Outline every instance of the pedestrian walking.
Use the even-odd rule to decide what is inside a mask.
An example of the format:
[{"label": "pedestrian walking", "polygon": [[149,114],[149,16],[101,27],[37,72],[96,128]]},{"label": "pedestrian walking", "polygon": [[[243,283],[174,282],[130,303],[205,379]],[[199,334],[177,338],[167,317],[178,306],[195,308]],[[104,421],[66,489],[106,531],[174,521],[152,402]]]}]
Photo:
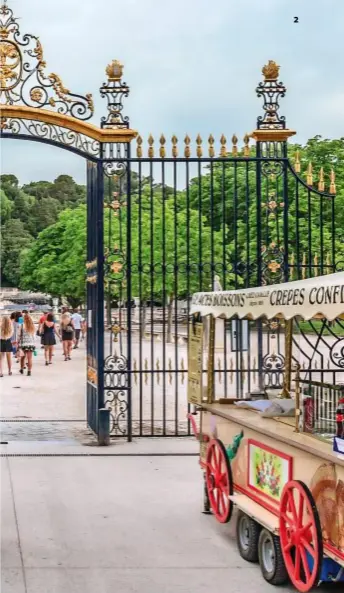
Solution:
[{"label": "pedestrian walking", "polygon": [[48,312],[44,310],[42,315],[39,320],[39,326],[37,331],[37,335],[40,336],[41,340],[41,348],[44,349],[43,336],[43,325],[45,321],[47,318]]},{"label": "pedestrian walking", "polygon": [[44,347],[45,361],[45,365],[47,366],[52,364],[53,351],[56,344],[56,340],[55,335],[56,333],[60,338],[60,335],[55,325],[54,317],[52,313],[48,313],[47,316],[42,325],[42,342]]},{"label": "pedestrian walking", "polygon": [[84,341],[86,339],[87,327],[86,320],[83,318],[81,325],[81,341]]},{"label": "pedestrian walking", "polygon": [[31,317],[27,311],[23,315],[23,324],[21,324],[19,339],[20,370],[20,373],[23,374],[25,366],[25,359],[27,362],[27,375],[31,377],[32,369],[33,354],[35,351],[35,328],[34,323]]},{"label": "pedestrian walking", "polygon": [[13,312],[11,315],[10,319],[12,324],[12,327],[13,331],[11,339],[12,347],[12,352],[14,357],[17,358],[18,342],[18,333],[20,326],[18,322],[18,320],[21,314],[20,312]]},{"label": "pedestrian walking", "polygon": [[13,334],[13,328],[11,320],[8,316],[4,316],[1,318],[0,333],[0,377],[3,377],[3,361],[6,356],[8,370],[8,374],[12,376],[12,369],[11,371],[12,362],[11,358],[12,354],[12,343],[11,339]]},{"label": "pedestrian walking", "polygon": [[74,327],[75,331],[74,348],[75,349],[77,349],[79,344],[81,330],[83,319],[79,312],[77,308],[75,308],[72,316],[71,317]]},{"label": "pedestrian walking", "polygon": [[71,351],[73,346],[74,330],[74,326],[73,322],[69,313],[64,313],[62,316],[60,326],[62,338],[63,348],[63,352],[65,357],[65,361],[71,360]]}]

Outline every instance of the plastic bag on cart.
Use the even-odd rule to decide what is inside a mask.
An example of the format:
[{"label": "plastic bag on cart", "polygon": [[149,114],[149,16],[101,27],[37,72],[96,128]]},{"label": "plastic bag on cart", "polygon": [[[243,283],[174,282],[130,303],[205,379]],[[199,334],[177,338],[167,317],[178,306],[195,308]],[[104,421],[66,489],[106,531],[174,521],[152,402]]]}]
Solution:
[{"label": "plastic bag on cart", "polygon": [[262,417],[279,417],[283,416],[286,417],[290,417],[294,416],[295,412],[295,402],[291,399],[285,399],[275,398],[277,399],[270,400],[244,401],[235,402],[235,406],[236,405],[241,408],[245,408],[254,410],[260,413]]}]

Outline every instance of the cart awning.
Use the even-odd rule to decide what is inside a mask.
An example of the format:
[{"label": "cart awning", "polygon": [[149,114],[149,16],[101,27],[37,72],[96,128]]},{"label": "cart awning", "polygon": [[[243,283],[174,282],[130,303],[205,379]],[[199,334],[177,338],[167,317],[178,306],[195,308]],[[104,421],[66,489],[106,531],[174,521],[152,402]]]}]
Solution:
[{"label": "cart awning", "polygon": [[203,316],[210,315],[229,319],[235,316],[241,318],[256,319],[260,317],[289,319],[299,316],[306,320],[314,318],[324,318],[331,320],[344,316],[344,272],[341,272],[305,280],[247,289],[231,291],[201,292],[193,294],[191,305],[191,314],[199,313]]}]

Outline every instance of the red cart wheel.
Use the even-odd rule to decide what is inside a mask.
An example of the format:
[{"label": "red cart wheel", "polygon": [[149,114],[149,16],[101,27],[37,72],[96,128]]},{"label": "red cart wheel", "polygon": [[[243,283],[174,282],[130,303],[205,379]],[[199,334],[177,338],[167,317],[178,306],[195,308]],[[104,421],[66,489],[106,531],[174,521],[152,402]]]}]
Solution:
[{"label": "red cart wheel", "polygon": [[206,483],[211,510],[214,514],[217,520],[221,523],[227,523],[231,518],[233,507],[233,503],[229,500],[229,496],[233,494],[233,482],[231,469],[224,445],[219,439],[212,439],[208,446],[206,456]]},{"label": "red cart wheel", "polygon": [[302,593],[310,591],[318,582],[322,563],[323,551],[321,529],[319,517],[313,497],[309,489],[303,482],[294,480],[287,483],[282,492],[280,504],[280,539],[283,556],[288,575],[295,588]]}]

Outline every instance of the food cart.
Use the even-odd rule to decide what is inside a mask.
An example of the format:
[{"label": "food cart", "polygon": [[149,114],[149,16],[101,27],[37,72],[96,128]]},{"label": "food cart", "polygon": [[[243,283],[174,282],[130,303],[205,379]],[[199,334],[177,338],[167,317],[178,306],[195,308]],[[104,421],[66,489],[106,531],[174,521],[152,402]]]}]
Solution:
[{"label": "food cart", "polygon": [[[293,318],[306,320],[321,318],[332,321],[344,316],[344,272],[316,278],[277,285],[233,291],[195,293],[192,298],[189,336],[188,399],[195,412],[188,415],[200,444],[200,465],[204,473],[204,511],[212,513],[219,522],[226,523],[231,519],[234,505],[238,510],[236,529],[237,544],[241,556],[249,562],[259,562],[263,576],[270,584],[279,585],[289,579],[298,591],[306,593],[323,581],[344,582],[344,416],[340,409],[344,402],[334,384],[336,424],[337,430],[330,439],[319,438],[315,433],[305,432],[305,418],[303,397],[301,392],[300,365],[293,363],[292,342]],[[286,327],[285,346],[285,372],[283,388],[276,399],[245,400],[217,399],[214,387],[215,318],[233,319],[284,319]],[[204,351],[208,347],[207,369],[204,373]]]}]

